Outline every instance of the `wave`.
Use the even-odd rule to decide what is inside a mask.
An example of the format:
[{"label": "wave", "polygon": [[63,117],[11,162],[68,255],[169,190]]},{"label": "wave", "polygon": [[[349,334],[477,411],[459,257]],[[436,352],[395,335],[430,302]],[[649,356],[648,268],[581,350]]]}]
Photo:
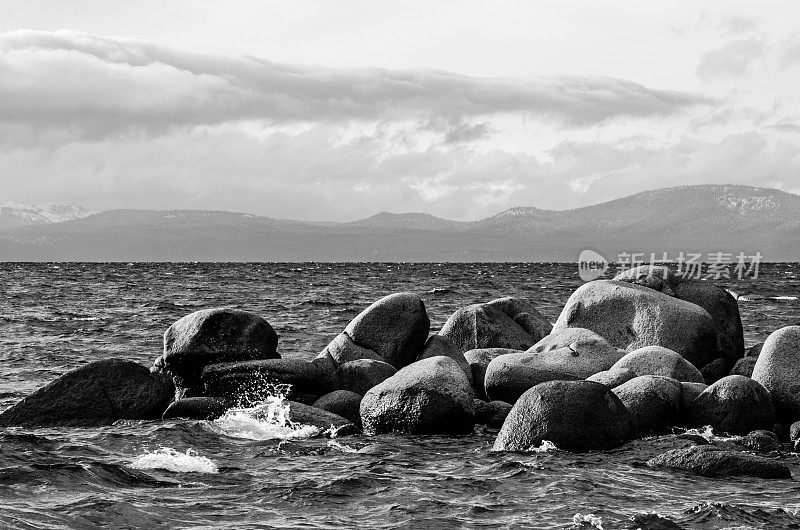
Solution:
[{"label": "wave", "polygon": [[184,454],[170,447],[163,447],[153,451],[142,455],[136,458],[132,463],[130,467],[134,469],[142,470],[149,469],[160,469],[173,472],[192,473],[204,473],[215,474],[219,473],[219,468],[213,461],[200,455],[195,451],[189,448]]},{"label": "wave", "polygon": [[282,440],[312,438],[322,433],[321,429],[315,426],[295,424],[289,420],[289,404],[281,394],[276,396],[268,396],[266,400],[251,407],[229,409],[223,416],[212,422],[213,429],[226,436],[260,441],[277,439]]}]

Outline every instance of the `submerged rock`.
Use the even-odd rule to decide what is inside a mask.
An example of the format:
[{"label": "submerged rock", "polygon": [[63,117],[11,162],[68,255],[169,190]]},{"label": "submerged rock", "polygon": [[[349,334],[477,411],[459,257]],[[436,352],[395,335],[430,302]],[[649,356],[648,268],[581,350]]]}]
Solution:
[{"label": "submerged rock", "polygon": [[203,369],[207,364],[258,359],[273,359],[281,357],[276,352],[278,337],[271,325],[262,317],[248,312],[230,308],[214,308],[195,312],[183,317],[171,325],[164,334],[164,353],[154,361],[154,370],[167,372],[174,377],[176,386],[181,389],[186,389],[191,393],[203,394],[200,376]]},{"label": "submerged rock", "polygon": [[620,399],[632,415],[639,435],[649,435],[666,433],[678,422],[682,403],[682,387],[679,381],[661,376],[645,375],[636,377],[613,389],[613,391]]},{"label": "submerged rock", "polygon": [[428,337],[430,322],[423,301],[414,293],[394,293],[375,302],[354,318],[340,335],[329,344],[319,357],[329,357],[335,368],[347,362],[360,359],[371,359],[383,361],[399,369],[414,361],[422,349]]},{"label": "submerged rock", "polygon": [[603,384],[585,381],[551,381],[535,386],[523,394],[513,407],[495,441],[493,449],[497,451],[528,451],[539,447],[545,439],[555,444],[558,448],[575,452],[609,449],[622,445],[635,433],[633,419],[624,404]]},{"label": "submerged rock", "polygon": [[529,302],[516,298],[501,298],[487,303],[471,305],[460,309],[450,316],[438,334],[446,337],[463,352],[475,349],[492,348],[505,348],[517,350],[526,350],[550,332],[551,325]]},{"label": "submerged rock", "polygon": [[183,398],[174,402],[169,405],[162,415],[162,419],[170,419],[179,418],[199,420],[213,420],[219,418],[231,407],[231,403],[223,398],[213,397],[197,397]]},{"label": "submerged rock", "polygon": [[711,477],[746,476],[769,479],[791,479],[791,473],[788,467],[776,461],[767,458],[746,453],[720,449],[712,446],[705,445],[671,450],[648,461],[647,465],[654,468],[666,468],[686,470],[701,475]]},{"label": "submerged rock", "polygon": [[571,295],[553,328],[553,332],[559,332],[566,328],[580,327],[592,330],[604,338],[614,347],[630,351],[647,346],[659,346],[673,350],[696,366],[703,366],[717,357],[717,336],[714,322],[710,314],[698,305],[671,297],[652,289],[629,283],[611,280],[596,280],[582,285]]},{"label": "submerged rock", "polygon": [[779,419],[788,424],[800,419],[800,326],[788,326],[775,331],[767,338],[759,355],[752,374],[752,379],[764,386],[770,393]]},{"label": "submerged rock", "polygon": [[697,427],[708,425],[719,431],[743,435],[755,430],[764,429],[771,429],[775,421],[774,407],[768,391],[757,382],[744,376],[735,375],[723,378],[706,388],[688,407],[686,414],[686,422],[688,426]]},{"label": "submerged rock", "polygon": [[113,358],[90,362],[86,365],[65,373],[0,414],[0,426],[44,427],[53,426],[84,426],[89,427],[109,425],[120,419],[139,420],[156,419],[160,417],[174,396],[176,390],[169,378],[151,372],[145,367],[128,360]]},{"label": "submerged rock", "polygon": [[481,399],[487,400],[485,389],[485,378],[486,370],[489,364],[494,358],[511,353],[522,353],[518,350],[502,348],[479,348],[467,351],[464,356],[471,368],[472,374],[473,388],[477,396]]},{"label": "submerged rock", "polygon": [[395,432],[411,434],[466,434],[472,431],[474,424],[473,391],[466,376],[456,362],[447,357],[440,356],[421,360],[400,370],[394,375],[368,391],[361,401],[360,414],[365,433],[376,434]]}]

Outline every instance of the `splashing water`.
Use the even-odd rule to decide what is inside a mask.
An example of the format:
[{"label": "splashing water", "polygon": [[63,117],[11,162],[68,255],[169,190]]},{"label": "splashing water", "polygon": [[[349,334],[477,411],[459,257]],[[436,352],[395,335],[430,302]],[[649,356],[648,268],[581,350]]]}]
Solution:
[{"label": "splashing water", "polygon": [[556,445],[552,442],[548,440],[543,440],[538,447],[532,447],[527,451],[538,453],[544,453],[548,452],[552,450],[557,450]]},{"label": "splashing water", "polygon": [[703,437],[709,442],[733,442],[741,440],[742,436],[721,436],[714,434],[712,426],[708,425],[698,428],[686,429],[683,434],[695,435]]},{"label": "splashing water", "polygon": [[231,437],[255,440],[289,439],[310,438],[320,434],[321,430],[315,426],[293,424],[290,420],[290,406],[283,395],[277,395],[269,396],[262,402],[249,407],[231,409],[211,424],[217,432]]},{"label": "splashing water", "polygon": [[219,471],[218,466],[211,460],[198,454],[195,450],[189,449],[184,453],[168,447],[163,447],[154,451],[141,455],[134,460],[130,467],[141,470],[148,469],[161,469],[174,472],[191,473],[204,473],[217,474]]},{"label": "splashing water", "polygon": [[603,530],[602,522],[603,522],[601,517],[590,514],[585,515],[578,513],[573,516],[573,528],[586,528],[586,524],[590,527],[599,530]]}]

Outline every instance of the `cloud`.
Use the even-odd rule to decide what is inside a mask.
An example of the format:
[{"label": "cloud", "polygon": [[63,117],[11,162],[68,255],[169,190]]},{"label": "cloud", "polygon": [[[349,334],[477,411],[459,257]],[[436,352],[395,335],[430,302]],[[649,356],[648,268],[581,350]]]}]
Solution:
[{"label": "cloud", "polygon": [[764,41],[759,38],[745,38],[731,41],[719,48],[705,53],[702,57],[697,69],[697,74],[701,79],[710,80],[731,77],[739,77],[746,73],[751,66],[764,55],[766,48]]},{"label": "cloud", "polygon": [[[230,57],[195,54],[145,42],[65,31],[51,32],[20,30],[0,35],[0,122],[24,124],[36,131],[52,128],[70,131],[73,136],[93,138],[133,131],[161,134],[176,127],[225,123],[240,120],[261,120],[275,124],[297,122],[339,122],[353,120],[443,119],[456,121],[502,113],[523,113],[572,127],[600,123],[619,117],[667,115],[711,101],[701,95],[649,88],[631,81],[597,76],[568,76],[525,79],[482,78],[435,70],[395,70],[368,68],[339,70],[322,67],[280,64],[253,57]],[[449,141],[479,137],[486,132],[480,127],[453,132]]]},{"label": "cloud", "polygon": [[718,28],[725,36],[733,36],[755,31],[760,28],[760,24],[759,20],[753,17],[733,16],[728,16],[721,19],[718,24]]}]

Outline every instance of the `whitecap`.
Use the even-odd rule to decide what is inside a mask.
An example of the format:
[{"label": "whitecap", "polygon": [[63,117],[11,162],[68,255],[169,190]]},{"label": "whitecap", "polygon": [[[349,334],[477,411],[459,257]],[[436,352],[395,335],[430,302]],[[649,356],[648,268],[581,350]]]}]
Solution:
[{"label": "whitecap", "polygon": [[587,524],[591,527],[599,530],[603,530],[602,522],[602,518],[593,514],[588,514],[584,515],[580,513],[578,513],[573,516],[573,528],[585,528]]},{"label": "whitecap", "polygon": [[796,300],[799,298],[795,296],[773,296],[775,297],[770,297],[771,299],[776,300]]},{"label": "whitecap", "polygon": [[529,449],[530,452],[543,453],[548,452],[552,450],[557,450],[556,445],[552,442],[548,440],[543,440],[538,447],[533,447]]},{"label": "whitecap", "polygon": [[229,409],[223,416],[211,423],[216,432],[232,437],[255,440],[269,440],[278,439],[282,440],[310,438],[319,435],[321,431],[320,427],[294,424],[289,418],[289,403],[281,396],[269,396],[265,401],[250,407]]},{"label": "whitecap", "polygon": [[163,447],[154,451],[143,454],[136,458],[132,463],[130,467],[141,470],[148,469],[161,469],[174,472],[191,473],[206,473],[215,474],[219,472],[218,466],[211,460],[205,457],[198,455],[196,451],[189,449],[184,453],[168,447]]}]

